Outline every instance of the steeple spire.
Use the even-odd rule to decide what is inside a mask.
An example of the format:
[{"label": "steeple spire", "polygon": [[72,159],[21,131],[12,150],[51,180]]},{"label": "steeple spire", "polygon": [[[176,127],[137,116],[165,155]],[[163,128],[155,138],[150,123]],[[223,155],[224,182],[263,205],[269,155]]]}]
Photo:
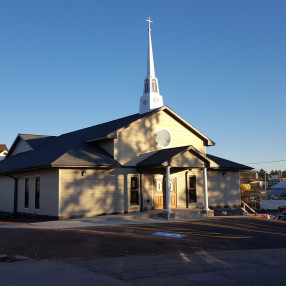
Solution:
[{"label": "steeple spire", "polygon": [[148,31],[149,37],[148,42],[148,46],[147,69],[147,76],[144,81],[144,85],[143,94],[140,99],[140,110],[139,112],[140,114],[148,112],[156,108],[163,106],[163,99],[161,95],[159,93],[159,89],[158,80],[155,75],[154,61],[153,56],[152,44],[151,35],[151,23],[153,23],[154,22],[150,20],[150,16],[146,21],[149,23],[149,27]]},{"label": "steeple spire", "polygon": [[154,59],[153,58],[152,42],[151,37],[151,28],[150,24],[154,22],[150,20],[150,18],[145,21],[149,22],[149,27],[148,31],[149,33],[148,46],[148,50],[147,67],[147,77],[155,77]]}]

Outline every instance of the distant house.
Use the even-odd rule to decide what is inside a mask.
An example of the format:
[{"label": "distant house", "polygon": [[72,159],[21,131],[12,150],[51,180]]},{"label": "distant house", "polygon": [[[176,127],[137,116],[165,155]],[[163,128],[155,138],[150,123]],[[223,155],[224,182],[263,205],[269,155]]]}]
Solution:
[{"label": "distant house", "polygon": [[280,182],[275,185],[271,187],[270,192],[269,194],[278,195],[285,195],[286,197],[286,181],[282,181]]},{"label": "distant house", "polygon": [[6,156],[8,152],[8,149],[6,145],[4,144],[0,144],[0,161],[4,159]]}]

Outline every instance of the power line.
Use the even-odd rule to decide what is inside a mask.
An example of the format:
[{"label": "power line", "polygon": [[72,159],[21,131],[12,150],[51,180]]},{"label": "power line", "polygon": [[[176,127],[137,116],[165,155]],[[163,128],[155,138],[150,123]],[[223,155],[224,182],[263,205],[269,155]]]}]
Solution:
[{"label": "power line", "polygon": [[286,161],[286,160],[278,160],[274,161],[270,161],[260,162],[246,163],[244,164],[261,164],[264,163],[262,164],[267,163],[282,162]]}]

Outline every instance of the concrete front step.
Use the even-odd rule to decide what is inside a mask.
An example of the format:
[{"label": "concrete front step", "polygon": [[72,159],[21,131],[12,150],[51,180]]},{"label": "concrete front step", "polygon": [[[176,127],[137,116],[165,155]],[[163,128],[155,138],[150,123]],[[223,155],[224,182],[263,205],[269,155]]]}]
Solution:
[{"label": "concrete front step", "polygon": [[150,210],[138,213],[132,213],[126,214],[121,218],[131,220],[152,218],[159,219],[183,219],[192,218],[209,217],[214,216],[214,214],[213,210],[210,210],[206,212],[204,210],[200,209],[172,209],[172,213],[167,214],[166,210]]},{"label": "concrete front step", "polygon": [[171,214],[166,213],[166,211],[162,212],[161,215],[166,218],[169,219],[185,219],[192,218],[209,217],[214,216],[214,212],[211,210],[210,210],[206,212],[204,210],[198,209],[188,209],[184,210],[180,209],[173,209]]}]

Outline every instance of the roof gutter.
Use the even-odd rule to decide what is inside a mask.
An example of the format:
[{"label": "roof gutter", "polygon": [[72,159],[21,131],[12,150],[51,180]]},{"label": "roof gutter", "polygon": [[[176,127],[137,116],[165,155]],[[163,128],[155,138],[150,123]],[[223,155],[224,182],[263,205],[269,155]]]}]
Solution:
[{"label": "roof gutter", "polygon": [[40,166],[20,169],[14,169],[6,171],[4,171],[0,172],[0,175],[4,175],[8,176],[8,174],[27,171],[34,170],[42,169],[52,167],[52,165],[44,165]]}]

